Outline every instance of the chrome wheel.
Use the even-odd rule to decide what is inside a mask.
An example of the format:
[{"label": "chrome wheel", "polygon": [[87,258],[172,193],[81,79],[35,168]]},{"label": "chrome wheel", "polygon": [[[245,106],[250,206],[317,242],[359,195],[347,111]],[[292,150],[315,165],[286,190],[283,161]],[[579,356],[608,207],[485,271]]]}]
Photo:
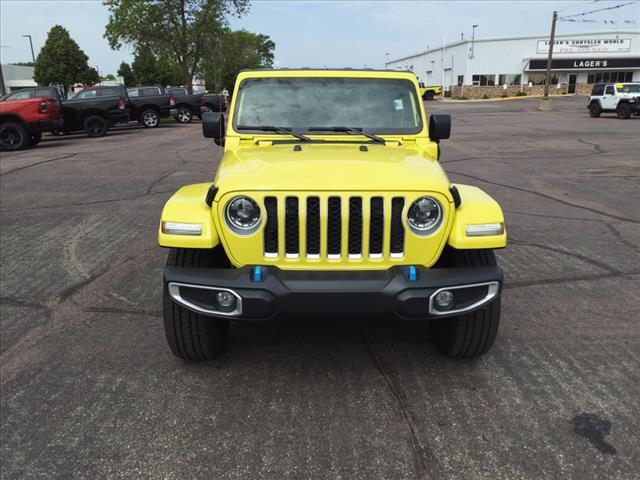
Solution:
[{"label": "chrome wheel", "polygon": [[178,110],[177,120],[181,123],[190,123],[192,119],[192,115],[190,110],[189,109],[184,107],[180,107]]},{"label": "chrome wheel", "polygon": [[158,114],[154,111],[152,110],[148,110],[143,113],[143,124],[147,127],[151,128],[156,127],[159,125],[159,118]]}]

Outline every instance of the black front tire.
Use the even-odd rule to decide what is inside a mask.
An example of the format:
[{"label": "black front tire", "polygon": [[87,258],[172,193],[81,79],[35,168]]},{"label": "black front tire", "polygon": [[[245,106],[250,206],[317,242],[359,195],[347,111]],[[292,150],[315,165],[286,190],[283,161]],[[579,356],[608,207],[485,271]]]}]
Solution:
[{"label": "black front tire", "polygon": [[24,126],[18,123],[11,121],[0,123],[0,150],[11,151],[15,151],[23,149],[29,146],[30,138]]},{"label": "black front tire", "polygon": [[88,136],[93,138],[102,137],[106,135],[109,129],[109,125],[106,119],[98,115],[91,115],[84,120],[83,127]]},{"label": "black front tire", "polygon": [[592,118],[599,118],[602,112],[602,109],[599,103],[594,101],[589,106],[589,113]]},{"label": "black front tire", "polygon": [[432,101],[434,98],[434,93],[433,91],[429,91],[424,94],[423,99],[427,101]]},{"label": "black front tire", "polygon": [[619,119],[629,119],[632,113],[632,109],[631,106],[627,103],[622,103],[617,106],[616,111],[617,115]]},{"label": "black front tire", "polygon": [[[471,313],[457,317],[440,319],[432,321],[431,328],[434,343],[439,350],[447,356],[462,358],[476,357],[484,354],[490,350],[496,338],[500,321],[500,293],[497,298],[483,308]],[[493,266],[497,264],[493,250],[456,250],[450,249],[448,267],[472,267]]]},{"label": "black front tire", "polygon": [[[226,346],[228,340],[229,320],[204,316],[191,311],[177,304],[170,297],[166,285],[164,291],[164,298],[163,315],[166,338],[171,350],[176,357],[189,361],[204,361],[213,359],[220,355]],[[199,267],[224,267],[224,259],[213,250],[195,249],[170,249],[167,260],[167,266]]]}]

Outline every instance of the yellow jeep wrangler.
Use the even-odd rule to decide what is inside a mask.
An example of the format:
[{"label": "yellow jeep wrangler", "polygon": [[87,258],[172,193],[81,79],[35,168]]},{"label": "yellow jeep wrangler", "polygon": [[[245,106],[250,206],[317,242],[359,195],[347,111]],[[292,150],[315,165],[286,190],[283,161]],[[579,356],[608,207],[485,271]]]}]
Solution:
[{"label": "yellow jeep wrangler", "polygon": [[433,100],[436,95],[439,96],[442,94],[442,86],[425,86],[424,82],[419,82],[419,93],[421,98],[428,101]]},{"label": "yellow jeep wrangler", "polygon": [[170,249],[164,275],[164,322],[168,343],[175,356],[192,361],[212,359],[224,349],[230,321],[265,321],[291,316],[302,321],[308,316],[387,317],[405,321],[430,323],[435,344],[448,356],[471,357],[486,353],[493,344],[499,326],[502,274],[492,250],[507,246],[502,209],[491,197],[476,187],[450,183],[438,161],[440,141],[449,138],[451,123],[449,115],[432,115],[427,123],[415,75],[405,72],[338,70],[263,70],[243,72],[238,76],[226,128],[223,113],[203,114],[203,134],[225,148],[214,181],[181,187],[169,200],[163,210],[158,233],[159,244]]}]

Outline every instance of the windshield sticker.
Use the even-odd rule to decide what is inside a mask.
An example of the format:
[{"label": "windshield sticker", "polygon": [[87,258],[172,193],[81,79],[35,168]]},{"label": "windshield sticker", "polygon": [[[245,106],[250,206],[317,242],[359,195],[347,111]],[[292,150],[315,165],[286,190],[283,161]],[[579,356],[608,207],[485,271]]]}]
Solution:
[{"label": "windshield sticker", "polygon": [[402,99],[395,99],[394,102],[394,106],[395,110],[403,110],[403,103]]}]

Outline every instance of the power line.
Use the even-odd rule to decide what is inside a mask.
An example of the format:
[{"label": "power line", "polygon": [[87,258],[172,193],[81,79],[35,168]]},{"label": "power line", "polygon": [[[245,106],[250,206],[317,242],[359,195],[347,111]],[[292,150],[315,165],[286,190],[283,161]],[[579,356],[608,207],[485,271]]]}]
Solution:
[{"label": "power line", "polygon": [[569,18],[574,17],[587,15],[599,12],[616,9],[637,3],[634,1],[630,2],[629,2],[608,7],[603,8],[575,14],[566,15],[562,17],[559,17],[559,19],[565,18]]},{"label": "power line", "polygon": [[[565,11],[569,9],[575,8],[583,6],[583,4],[581,3],[577,5],[572,5],[556,11],[559,13]],[[599,2],[600,0],[592,0],[594,1],[587,2],[584,6]]]}]

